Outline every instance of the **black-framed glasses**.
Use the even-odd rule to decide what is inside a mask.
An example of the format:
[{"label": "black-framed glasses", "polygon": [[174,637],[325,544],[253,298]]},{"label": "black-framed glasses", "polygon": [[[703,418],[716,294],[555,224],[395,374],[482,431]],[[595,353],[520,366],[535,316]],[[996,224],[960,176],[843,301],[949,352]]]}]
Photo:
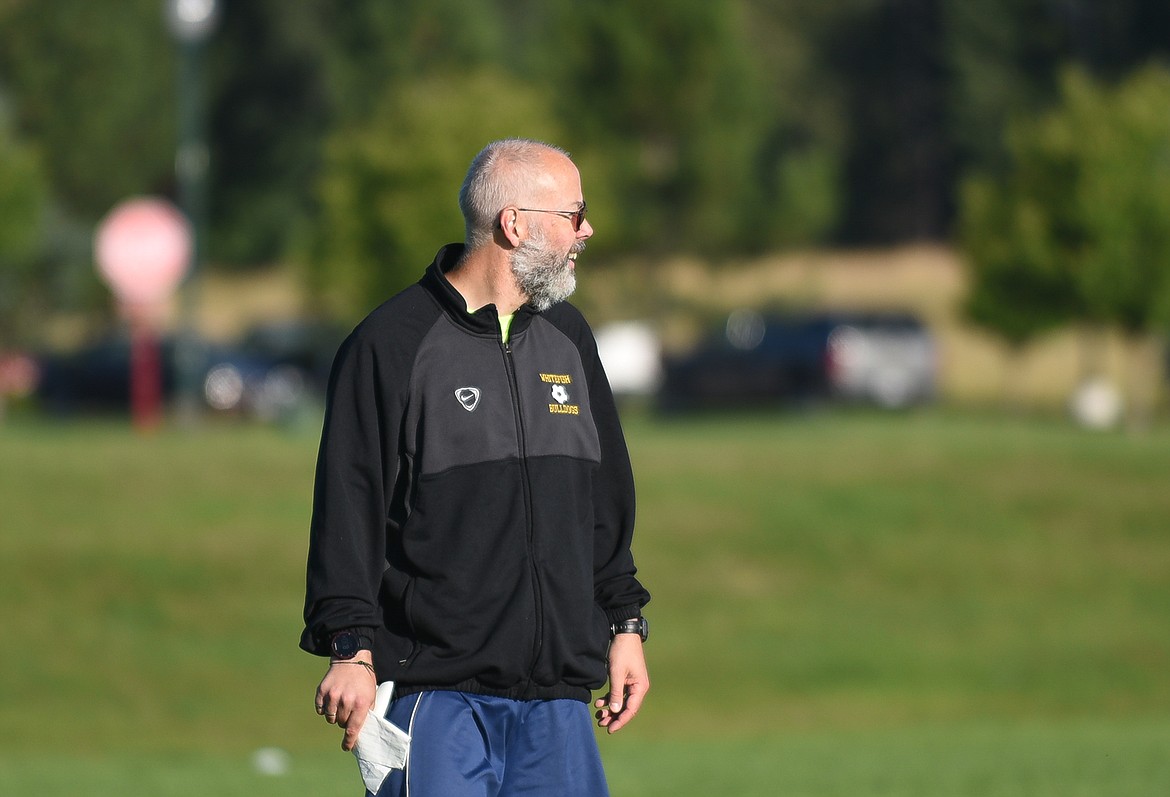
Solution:
[{"label": "black-framed glasses", "polygon": [[555,210],[524,208],[517,208],[517,210],[527,212],[537,212],[554,214],[565,218],[571,221],[574,231],[579,231],[585,219],[587,206],[583,201],[579,209],[570,211],[566,210]]}]

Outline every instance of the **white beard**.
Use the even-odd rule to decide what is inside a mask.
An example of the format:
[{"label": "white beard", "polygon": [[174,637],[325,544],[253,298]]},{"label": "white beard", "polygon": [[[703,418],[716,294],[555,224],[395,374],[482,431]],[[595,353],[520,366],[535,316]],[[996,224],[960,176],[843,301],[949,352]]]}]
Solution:
[{"label": "white beard", "polygon": [[[542,312],[555,304],[568,298],[575,291],[576,281],[574,267],[569,257],[547,248],[545,234],[534,228],[533,236],[521,242],[512,253],[511,268],[519,287],[535,310]],[[577,242],[570,252],[576,253],[584,249],[584,242]]]}]

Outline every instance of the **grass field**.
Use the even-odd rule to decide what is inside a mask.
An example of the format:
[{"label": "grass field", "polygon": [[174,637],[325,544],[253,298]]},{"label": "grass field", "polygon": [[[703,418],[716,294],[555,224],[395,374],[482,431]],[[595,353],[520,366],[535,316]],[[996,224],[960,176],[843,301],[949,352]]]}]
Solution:
[{"label": "grass field", "polygon": [[[637,559],[653,597],[649,651],[654,687],[645,710],[626,731],[601,741],[615,795],[800,795],[810,797],[1158,796],[1170,792],[1170,436],[1164,428],[1142,437],[1082,432],[1060,422],[931,412],[896,416],[821,413],[663,422],[634,416],[627,425],[640,491]],[[321,663],[296,649],[316,432],[226,425],[142,437],[115,423],[51,426],[25,421],[0,427],[0,595],[8,638],[0,650],[0,795],[360,795],[357,768],[310,706]],[[288,752],[287,775],[263,775],[253,767],[253,752],[269,746]]]}]

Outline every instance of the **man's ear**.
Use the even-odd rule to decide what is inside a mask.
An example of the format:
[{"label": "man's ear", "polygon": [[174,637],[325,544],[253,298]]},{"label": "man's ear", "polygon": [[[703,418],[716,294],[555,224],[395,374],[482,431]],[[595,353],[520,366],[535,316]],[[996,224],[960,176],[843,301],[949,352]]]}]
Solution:
[{"label": "man's ear", "polygon": [[520,242],[524,233],[522,220],[517,209],[512,207],[501,210],[498,219],[498,227],[503,236],[513,247],[517,246]]}]

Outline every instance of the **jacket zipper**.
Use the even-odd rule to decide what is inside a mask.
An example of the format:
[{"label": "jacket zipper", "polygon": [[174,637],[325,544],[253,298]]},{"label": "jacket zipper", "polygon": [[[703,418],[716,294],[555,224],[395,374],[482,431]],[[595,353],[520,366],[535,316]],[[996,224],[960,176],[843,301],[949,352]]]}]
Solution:
[{"label": "jacket zipper", "polygon": [[522,487],[524,497],[526,545],[532,582],[534,610],[533,645],[527,683],[531,684],[538,661],[543,642],[543,607],[542,594],[535,550],[531,486],[528,468],[526,438],[518,382],[516,374],[512,348],[510,342],[501,340],[506,371],[512,396],[518,440]]}]

